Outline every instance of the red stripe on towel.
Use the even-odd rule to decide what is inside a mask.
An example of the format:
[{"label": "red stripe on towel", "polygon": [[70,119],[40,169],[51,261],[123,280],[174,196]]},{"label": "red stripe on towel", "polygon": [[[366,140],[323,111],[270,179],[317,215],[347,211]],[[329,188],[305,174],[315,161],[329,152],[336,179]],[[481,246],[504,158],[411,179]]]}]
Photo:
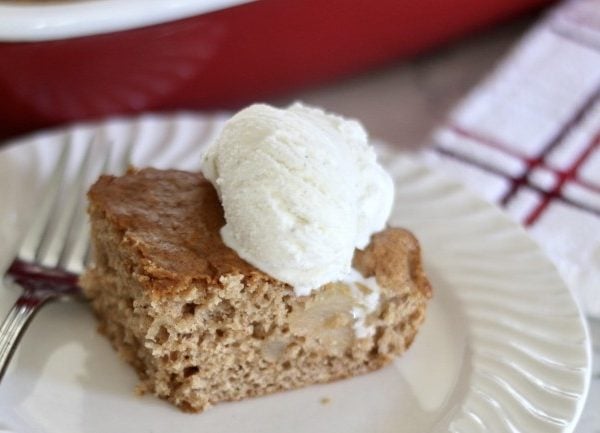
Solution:
[{"label": "red stripe on towel", "polygon": [[555,186],[551,191],[544,195],[543,199],[527,217],[524,222],[525,226],[529,226],[536,222],[554,199],[561,198],[561,190],[566,182],[577,177],[579,168],[580,168],[591,154],[600,144],[600,133],[598,133],[573,163],[568,170],[560,173]]}]

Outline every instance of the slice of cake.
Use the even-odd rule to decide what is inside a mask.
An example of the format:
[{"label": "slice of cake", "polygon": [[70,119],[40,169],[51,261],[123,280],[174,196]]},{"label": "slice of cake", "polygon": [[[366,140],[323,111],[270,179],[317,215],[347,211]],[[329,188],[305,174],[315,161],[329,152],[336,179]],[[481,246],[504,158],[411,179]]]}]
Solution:
[{"label": "slice of cake", "polygon": [[337,380],[380,368],[409,347],[422,321],[431,290],[422,268],[419,246],[415,238],[406,230],[389,228],[373,235],[368,245],[354,254],[352,279],[326,284],[304,296],[297,296],[293,287],[270,276],[243,260],[223,242],[220,232],[225,223],[222,207],[215,189],[201,174],[170,170],[143,169],[139,171],[131,170],[122,177],[102,176],[89,191],[91,221],[95,263],[80,280],[100,323],[100,329],[124,358],[136,368],[145,389],[187,411],[202,411],[212,404]]}]

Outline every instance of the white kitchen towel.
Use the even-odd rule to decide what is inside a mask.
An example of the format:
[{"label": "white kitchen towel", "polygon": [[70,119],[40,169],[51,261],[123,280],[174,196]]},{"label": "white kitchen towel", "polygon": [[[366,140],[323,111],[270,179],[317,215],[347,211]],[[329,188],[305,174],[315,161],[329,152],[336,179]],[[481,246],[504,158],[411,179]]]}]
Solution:
[{"label": "white kitchen towel", "polygon": [[423,155],[428,163],[460,180],[487,200],[499,204],[514,218],[524,225],[552,259],[587,314],[600,316],[600,0],[571,0],[555,8],[528,34],[489,77],[463,101],[434,135],[433,144]]}]

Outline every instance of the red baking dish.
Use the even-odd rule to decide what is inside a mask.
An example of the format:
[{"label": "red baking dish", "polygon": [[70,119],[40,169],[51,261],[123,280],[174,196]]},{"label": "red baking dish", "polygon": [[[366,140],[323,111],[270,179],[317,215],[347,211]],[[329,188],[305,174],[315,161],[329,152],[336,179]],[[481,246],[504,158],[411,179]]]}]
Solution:
[{"label": "red baking dish", "polygon": [[547,3],[543,0],[264,0],[248,2],[237,0],[75,0],[61,3],[0,3],[0,137],[68,121],[149,110],[190,108],[209,109],[232,107],[359,71],[386,61],[414,54],[490,23]]}]

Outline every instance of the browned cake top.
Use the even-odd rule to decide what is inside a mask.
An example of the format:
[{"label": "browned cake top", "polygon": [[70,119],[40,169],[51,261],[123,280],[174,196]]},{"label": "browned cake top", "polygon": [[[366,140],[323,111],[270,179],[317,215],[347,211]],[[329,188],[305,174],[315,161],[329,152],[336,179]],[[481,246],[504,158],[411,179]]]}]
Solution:
[{"label": "browned cake top", "polygon": [[[223,243],[219,231],[225,223],[222,208],[214,188],[201,174],[174,170],[160,170],[149,168],[141,170],[131,169],[126,175],[119,177],[104,175],[91,187],[89,193],[91,218],[106,220],[117,230],[123,232],[121,248],[128,248],[137,255],[144,272],[152,281],[165,280],[175,284],[180,283],[188,284],[193,281],[215,282],[220,276],[228,273],[259,274],[266,278],[270,278],[246,262]],[[430,290],[421,268],[418,242],[409,232],[399,229],[387,229],[373,237],[371,244],[363,251],[355,255],[354,266],[367,276],[375,274],[382,284],[389,287],[405,281],[415,281],[425,293]]]},{"label": "browned cake top", "polygon": [[144,269],[155,278],[181,279],[208,279],[235,270],[245,273],[257,270],[244,261],[232,250],[223,244],[218,230],[225,224],[221,206],[214,188],[201,174],[174,170],[160,170],[148,168],[141,170],[130,170],[126,175],[119,177],[104,175],[90,188],[89,195],[92,217],[98,212],[118,229],[124,232],[124,240],[150,263]]}]

